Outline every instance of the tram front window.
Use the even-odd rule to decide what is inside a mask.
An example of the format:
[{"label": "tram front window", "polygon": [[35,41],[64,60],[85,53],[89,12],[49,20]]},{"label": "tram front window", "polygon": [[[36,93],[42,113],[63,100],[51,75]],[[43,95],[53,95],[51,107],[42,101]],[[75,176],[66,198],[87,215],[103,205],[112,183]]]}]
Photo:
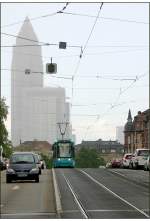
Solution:
[{"label": "tram front window", "polygon": [[66,143],[63,143],[59,144],[59,153],[60,157],[71,157],[71,149],[70,144]]}]

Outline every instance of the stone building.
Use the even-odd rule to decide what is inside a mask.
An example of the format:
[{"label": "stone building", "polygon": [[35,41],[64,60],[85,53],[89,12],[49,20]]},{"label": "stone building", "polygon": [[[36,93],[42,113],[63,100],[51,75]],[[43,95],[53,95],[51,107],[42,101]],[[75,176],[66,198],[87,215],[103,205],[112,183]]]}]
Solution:
[{"label": "stone building", "polygon": [[144,112],[138,111],[138,113],[134,118],[134,120],[132,120],[131,111],[129,110],[127,121],[124,128],[124,135],[125,145],[124,143],[125,148],[125,152],[133,152],[138,148],[149,148],[149,137],[150,113],[150,109],[145,110]]},{"label": "stone building", "polygon": [[106,161],[110,161],[110,160],[118,158],[122,158],[122,157],[124,153],[124,145],[121,144],[117,141],[107,140],[109,141],[104,141],[101,139],[96,140],[98,141],[82,141],[82,143],[77,145],[76,146],[76,151],[80,150],[82,148],[94,149],[98,151],[99,155],[105,159]]}]

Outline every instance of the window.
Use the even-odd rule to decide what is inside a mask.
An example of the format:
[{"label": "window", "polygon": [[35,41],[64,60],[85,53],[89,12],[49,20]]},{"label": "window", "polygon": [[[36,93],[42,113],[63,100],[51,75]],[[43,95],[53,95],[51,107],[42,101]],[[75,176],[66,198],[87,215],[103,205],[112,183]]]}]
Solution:
[{"label": "window", "polygon": [[111,149],[111,153],[115,153],[117,151],[115,149]]},{"label": "window", "polygon": [[71,157],[71,149],[70,144],[66,143],[60,143],[59,145],[59,149],[60,157]]}]

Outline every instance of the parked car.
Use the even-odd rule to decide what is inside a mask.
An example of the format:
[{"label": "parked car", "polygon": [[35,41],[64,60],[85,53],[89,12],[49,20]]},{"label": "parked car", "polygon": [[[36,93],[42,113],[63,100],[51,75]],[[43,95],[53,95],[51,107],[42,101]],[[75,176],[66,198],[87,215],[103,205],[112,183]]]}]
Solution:
[{"label": "parked car", "polygon": [[129,168],[129,164],[133,154],[131,153],[127,153],[123,156],[121,166],[124,168]]},{"label": "parked car", "polygon": [[150,153],[150,149],[140,148],[142,149],[136,149],[135,152],[132,157],[129,164],[129,168],[136,169],[138,169],[140,167],[144,167],[144,165],[146,161],[147,157]]},{"label": "parked car", "polygon": [[120,168],[121,166],[121,161],[123,160],[119,159],[115,159],[111,161],[111,167],[114,168]]},{"label": "parked car", "polygon": [[41,169],[44,169],[45,167],[45,162],[42,158],[40,154],[39,156],[41,165]]},{"label": "parked car", "polygon": [[42,170],[41,165],[40,158],[38,154],[34,154],[35,156],[35,160],[37,165],[39,169],[39,173],[41,176],[41,168]]},{"label": "parked car", "polygon": [[11,181],[16,180],[35,180],[35,182],[39,182],[39,169],[36,164],[36,162],[35,155],[31,152],[14,152],[10,158],[8,167],[6,171],[6,183],[11,183]]},{"label": "parked car", "polygon": [[146,161],[144,165],[144,170],[147,170],[145,171],[149,170],[150,172],[150,154],[146,159]]}]

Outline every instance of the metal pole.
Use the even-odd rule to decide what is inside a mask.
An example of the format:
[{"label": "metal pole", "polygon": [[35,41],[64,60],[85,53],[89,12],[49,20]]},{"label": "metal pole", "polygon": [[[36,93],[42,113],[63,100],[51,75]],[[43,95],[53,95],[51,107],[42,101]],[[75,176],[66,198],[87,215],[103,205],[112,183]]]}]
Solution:
[{"label": "metal pole", "polygon": [[1,160],[2,161],[3,148],[4,147],[0,146],[1,152],[1,156],[0,154]]}]

